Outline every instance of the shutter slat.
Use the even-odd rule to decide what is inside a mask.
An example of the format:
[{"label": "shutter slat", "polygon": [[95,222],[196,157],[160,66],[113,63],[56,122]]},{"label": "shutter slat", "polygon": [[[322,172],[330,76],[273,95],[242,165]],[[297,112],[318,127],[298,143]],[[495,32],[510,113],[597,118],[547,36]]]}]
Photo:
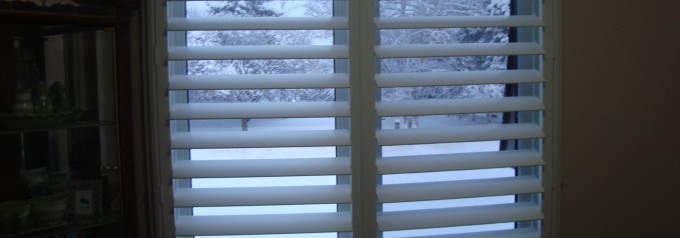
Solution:
[{"label": "shutter slat", "polygon": [[168,31],[203,31],[226,30],[328,30],[347,29],[348,23],[347,18],[343,17],[226,17],[222,18],[177,18],[168,20]]},{"label": "shutter slat", "polygon": [[514,203],[509,204],[478,206],[438,209],[432,209],[411,211],[389,212],[383,212],[378,215],[379,230],[383,231],[417,229],[447,227],[486,224],[521,221],[539,220],[543,218],[539,205],[528,203]]},{"label": "shutter slat", "polygon": [[434,200],[453,199],[479,197],[536,193],[544,191],[540,182],[536,177],[528,176],[523,177],[500,178],[486,179],[421,183],[386,185],[379,185],[377,191],[379,202],[385,203]]},{"label": "shutter slat", "polygon": [[224,178],[249,177],[299,176],[338,175],[346,175],[351,173],[350,160],[346,157],[340,157],[336,158],[316,158],[294,159],[265,159],[233,160],[180,160],[173,163],[173,178],[177,179],[186,178]]},{"label": "shutter slat", "polygon": [[490,125],[482,125],[460,126],[445,128],[430,128],[408,129],[394,129],[378,131],[376,136],[379,144],[384,146],[395,145],[424,144],[462,142],[499,140],[516,139],[523,139],[542,138],[544,135],[540,126],[533,124],[492,124]]},{"label": "shutter slat", "polygon": [[169,60],[227,60],[250,59],[326,59],[347,58],[349,54],[347,46],[337,45],[243,45],[241,46],[191,46],[187,47],[181,46],[170,47],[168,51],[168,56]]},{"label": "shutter slat", "polygon": [[332,185],[328,186],[309,186],[287,187],[269,187],[247,188],[202,188],[180,189],[174,191],[174,205],[177,207],[203,207],[226,206],[279,205],[325,204],[351,203],[351,190],[349,185]]},{"label": "shutter slat", "polygon": [[521,111],[529,111],[544,110],[544,106],[541,99],[534,97],[506,97],[502,98],[485,98],[463,99],[429,100],[389,101],[377,102],[376,107],[379,116],[387,117],[392,116],[419,115],[432,115],[455,114],[500,112]]},{"label": "shutter slat", "polygon": [[398,45],[390,45],[376,46],[376,58],[405,58],[428,57],[444,57],[467,56],[486,56],[509,55],[540,55],[545,53],[540,45],[535,43],[464,43],[460,44],[420,44]]},{"label": "shutter slat", "polygon": [[351,214],[346,212],[339,212],[337,213],[301,214],[269,215],[243,215],[221,216],[180,216],[175,219],[175,235],[180,236],[198,236],[221,235],[246,235],[269,234],[309,233],[351,231],[352,226],[351,221]]},{"label": "shutter slat", "polygon": [[335,101],[337,102],[294,102],[290,103],[286,102],[256,103],[200,103],[178,104],[172,105],[170,112],[170,119],[176,120],[191,119],[227,119],[250,118],[303,118],[326,117],[345,117],[349,116],[349,102]]},{"label": "shutter slat", "polygon": [[419,16],[417,17],[382,17],[376,18],[376,27],[379,29],[403,29],[426,28],[457,28],[480,27],[538,27],[544,25],[542,19],[536,16]]},{"label": "shutter slat", "polygon": [[172,76],[169,82],[170,90],[221,90],[230,89],[283,89],[306,88],[345,88],[349,87],[349,78],[347,74],[337,73],[335,74],[268,74],[224,75],[180,75]]},{"label": "shutter slat", "polygon": [[320,130],[316,131],[310,130],[308,131],[235,131],[211,132],[177,132],[172,135],[171,144],[171,149],[203,149],[226,148],[253,148],[276,147],[306,147],[329,146],[346,146],[350,144],[348,131],[344,130],[329,130],[331,131]]},{"label": "shutter slat", "polygon": [[540,233],[536,229],[528,228],[518,228],[519,229],[493,231],[478,232],[459,234],[436,235],[430,236],[425,236],[409,237],[412,238],[540,238]]},{"label": "shutter slat", "polygon": [[377,87],[407,87],[430,86],[447,86],[464,85],[487,84],[533,83],[545,81],[541,73],[535,70],[509,70],[499,71],[471,71],[449,72],[412,73],[392,73],[376,74]]},{"label": "shutter slat", "polygon": [[507,151],[481,152],[471,153],[442,154],[430,155],[409,156],[387,157],[382,157],[377,159],[378,174],[420,173],[425,172],[453,171],[462,170],[482,169],[511,167],[534,166],[543,165],[541,154],[536,151],[524,150],[509,150]]}]

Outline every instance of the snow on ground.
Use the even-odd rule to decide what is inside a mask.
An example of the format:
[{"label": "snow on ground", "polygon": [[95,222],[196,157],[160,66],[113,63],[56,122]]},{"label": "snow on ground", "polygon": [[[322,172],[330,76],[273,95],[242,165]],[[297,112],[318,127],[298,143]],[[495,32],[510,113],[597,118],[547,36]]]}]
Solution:
[{"label": "snow on ground", "polygon": [[[234,149],[196,149],[191,151],[192,159],[197,160],[261,159],[303,158],[320,158],[335,157],[335,147],[300,147],[298,148],[256,148]],[[382,147],[383,157],[417,155],[460,153],[490,151],[497,151],[499,147],[499,141],[484,141],[480,142],[448,143],[438,144],[391,146]],[[383,176],[383,184],[389,184],[461,180],[470,179],[492,178],[514,176],[514,169],[488,169],[463,171],[389,175]],[[335,176],[316,176],[314,177],[290,178],[245,178],[223,179],[194,179],[194,187],[231,187],[254,186],[278,186],[335,184]],[[329,118],[306,118],[304,119],[270,119],[252,120],[249,124],[249,130],[255,131],[264,130],[334,130],[334,120]],[[220,120],[218,121],[208,121],[192,122],[192,131],[217,131],[222,130],[237,131],[241,130],[241,120]],[[461,125],[459,118],[444,116],[437,116],[422,119],[419,124],[422,127]],[[394,125],[392,117],[392,122],[383,123],[387,127]]]},{"label": "snow on ground", "polygon": [[[209,149],[192,150],[192,160],[256,159],[305,158],[330,157],[335,157],[335,147],[304,147],[303,148]],[[309,177],[245,178],[211,179],[193,179],[193,187],[248,187],[332,185],[336,183],[336,176],[313,176]],[[387,184],[446,181],[514,176],[514,169],[489,169],[479,170],[391,175],[383,176],[382,184]],[[392,156],[417,155],[494,151],[498,150],[498,141],[455,143],[400,146],[383,147],[383,156],[387,157]],[[284,206],[209,208],[195,208],[195,215],[241,214],[301,213],[312,212],[334,212],[336,208],[334,204],[322,205]],[[334,130],[334,120],[327,118],[308,118],[306,119],[267,119],[253,120],[249,122],[249,130]],[[513,196],[485,198],[387,204],[382,209],[389,211],[453,207],[515,202]],[[219,121],[201,121],[192,123],[192,131],[241,130],[241,120],[221,120]],[[419,127],[460,126],[466,122],[456,117],[439,116],[419,119]],[[385,129],[394,129],[394,118],[388,118],[383,122]]]}]

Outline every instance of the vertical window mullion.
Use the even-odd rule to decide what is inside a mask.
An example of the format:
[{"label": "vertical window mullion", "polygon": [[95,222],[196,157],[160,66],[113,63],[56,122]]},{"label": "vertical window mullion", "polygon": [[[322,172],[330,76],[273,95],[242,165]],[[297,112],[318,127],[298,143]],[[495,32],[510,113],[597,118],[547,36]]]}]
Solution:
[{"label": "vertical window mullion", "polygon": [[535,5],[539,11],[537,15],[541,16],[545,24],[538,36],[546,53],[540,63],[542,72],[546,80],[541,91],[541,96],[546,106],[546,113],[541,114],[541,120],[546,137],[539,146],[543,156],[544,164],[539,172],[542,180],[543,186],[546,190],[539,199],[541,203],[544,218],[539,225],[541,237],[553,237],[555,230],[554,216],[557,211],[555,209],[558,198],[556,195],[560,190],[555,188],[559,174],[559,169],[556,165],[558,148],[559,116],[559,100],[557,99],[559,91],[559,84],[558,67],[556,65],[559,54],[559,36],[558,29],[560,25],[558,9],[560,1],[552,0],[545,0],[543,1],[538,1]]},{"label": "vertical window mullion", "polygon": [[[512,0],[511,5],[513,14],[520,15],[540,15],[539,1],[522,1]],[[523,28],[515,28],[515,33],[516,41],[521,42],[533,42],[542,44],[540,37],[539,28],[521,29]],[[520,69],[530,69],[542,71],[540,60],[544,58],[540,56],[513,56],[517,59],[515,68]],[[518,96],[532,96],[541,97],[541,84],[534,84],[532,85],[517,85],[515,94]],[[520,123],[533,123],[541,125],[540,116],[544,112],[516,112],[516,120]],[[517,149],[541,151],[540,144],[543,139],[535,139],[533,140],[524,140],[516,141]],[[533,166],[531,167],[517,167],[516,172],[517,176],[534,176],[540,178],[540,166]],[[530,202],[540,204],[540,194],[519,194],[515,196],[517,202]],[[531,228],[539,230],[539,221],[523,221],[515,223],[517,228]]]},{"label": "vertical window mullion", "polygon": [[371,66],[375,63],[374,46],[374,1],[349,1],[350,57],[350,87],[353,91],[351,98],[351,110],[352,114],[351,137],[353,147],[352,152],[352,167],[353,207],[353,217],[354,237],[362,237],[369,238],[378,236],[377,219],[376,180],[376,169],[375,164],[377,144],[375,138],[375,86],[374,79],[375,69]]},{"label": "vertical window mullion", "polygon": [[[186,8],[184,2],[167,2],[167,9],[168,7],[167,16],[169,19],[176,18],[186,18]],[[186,32],[182,31],[176,31],[167,33],[169,47],[178,46],[186,46]],[[178,75],[187,75],[187,61],[172,61],[168,63],[168,68],[169,76]],[[184,90],[180,91],[173,91],[169,92],[170,106],[177,104],[183,104],[188,103],[188,91]],[[174,120],[170,122],[171,134],[178,132],[188,132],[190,129],[188,120]],[[171,150],[171,157],[174,161],[180,160],[191,160],[190,150],[186,149],[180,150]],[[173,189],[182,188],[191,188],[191,179],[178,179],[173,184]],[[175,216],[189,216],[193,215],[193,210],[190,208],[175,208]]]},{"label": "vertical window mullion", "polygon": [[[333,45],[349,45],[349,40],[348,36],[349,30],[333,30]],[[333,0],[333,16],[348,16],[348,6],[346,1],[341,1]],[[334,73],[349,73],[349,59],[334,59]],[[335,89],[335,97],[336,101],[349,101],[351,96],[351,89]],[[351,157],[352,146],[340,146],[336,147],[336,157]],[[336,129],[350,129],[351,124],[349,118],[336,118]],[[340,175],[336,177],[337,184],[347,184],[351,186],[352,176],[350,175]],[[352,212],[352,204],[338,204],[337,207],[338,212]],[[352,238],[352,232],[338,232],[338,238]]]}]

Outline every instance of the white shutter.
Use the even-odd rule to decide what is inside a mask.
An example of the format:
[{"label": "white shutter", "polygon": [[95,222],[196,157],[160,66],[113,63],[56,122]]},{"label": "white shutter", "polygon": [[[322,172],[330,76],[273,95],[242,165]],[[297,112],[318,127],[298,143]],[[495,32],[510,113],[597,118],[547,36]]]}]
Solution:
[{"label": "white shutter", "polygon": [[[544,191],[540,173],[525,172],[543,165],[541,142],[545,134],[540,116],[545,107],[540,85],[546,81],[541,62],[531,66],[521,65],[512,69],[445,69],[423,64],[408,70],[408,62],[428,62],[417,60],[430,58],[445,60],[453,58],[479,59],[485,56],[516,57],[517,61],[542,59],[546,52],[541,38],[535,36],[545,24],[540,14],[486,16],[473,14],[456,16],[419,15],[407,12],[415,6],[406,4],[400,13],[383,13],[375,19],[376,32],[384,45],[375,45],[375,57],[379,64],[375,77],[377,87],[382,93],[383,101],[376,102],[375,109],[383,128],[376,131],[375,138],[384,155],[376,159],[377,172],[383,178],[375,190],[382,209],[377,216],[378,229],[387,237],[539,237],[538,221],[543,218],[539,196]],[[493,84],[518,84],[518,95],[507,97],[488,95],[477,95],[432,99],[399,99],[387,94],[388,90],[413,87],[454,87],[483,88]],[[408,39],[414,35],[429,37],[424,32],[451,33],[460,28],[505,29],[520,29],[517,34],[536,33],[533,37],[519,37],[514,41],[481,40],[470,42],[424,42]],[[413,124],[407,125],[406,120],[425,119],[431,115],[446,115],[454,120],[466,117],[471,118],[489,113],[517,115],[517,121],[504,123],[498,118],[480,123],[459,122],[425,128]],[[501,140],[517,141],[521,150],[511,149],[497,152]],[[474,148],[475,142],[497,145],[495,151]],[[440,154],[438,147],[462,147],[453,153]],[[414,155],[404,153],[410,148],[418,148]],[[487,229],[499,231],[475,232],[477,228]],[[526,3],[538,5],[538,1],[517,1]],[[512,171],[500,176],[497,171]],[[390,63],[400,66],[396,70]],[[522,88],[540,89],[531,91]]]},{"label": "white shutter", "polygon": [[[256,235],[290,237],[377,237],[409,237],[418,238],[461,237],[513,238],[541,236],[541,222],[545,215],[543,200],[547,140],[551,132],[544,111],[550,112],[550,91],[543,88],[550,82],[550,67],[543,61],[552,54],[550,38],[542,36],[551,21],[545,17],[543,0],[450,1],[408,0],[329,0],[335,15],[342,8],[345,16],[224,16],[192,13],[191,4],[206,4],[201,1],[168,0],[163,34],[167,34],[166,62],[168,75],[163,84],[169,106],[159,114],[170,123],[168,168],[172,181],[173,231],[175,236],[227,236]],[[191,41],[194,32],[231,32],[296,31],[300,30],[329,31],[334,35],[330,44],[277,42],[262,44],[238,44],[215,41]],[[334,100],[299,101],[284,97],[248,100],[193,100],[190,92],[215,92],[225,95],[245,90],[335,90]],[[213,68],[200,62],[247,62],[268,61],[325,60],[333,65],[324,72],[261,71],[253,72]],[[331,157],[294,153],[269,157],[255,154],[240,157],[244,151],[264,150],[285,153],[290,150],[331,150]],[[463,29],[502,29],[490,40],[454,39]],[[390,41],[390,37],[411,37],[425,32],[438,39],[434,41]],[[428,60],[470,63],[477,67],[441,67],[424,63]],[[422,3],[459,7],[418,13],[413,6]],[[319,129],[306,123],[321,117],[332,122]],[[387,14],[382,7],[402,3],[401,13]],[[211,123],[236,125],[232,128],[197,128]],[[504,97],[498,88],[515,90],[515,95]],[[411,92],[410,96],[389,95],[390,92]],[[285,120],[301,120],[296,126],[286,125]],[[500,150],[502,140],[513,146]],[[325,205],[324,211],[305,208]],[[277,209],[300,206],[299,211]],[[508,40],[509,31],[514,31],[514,39]],[[241,130],[241,125],[251,125],[247,131]],[[429,96],[417,95],[431,89]],[[458,93],[446,97],[443,92]],[[254,1],[231,1],[241,4]]]},{"label": "white shutter", "polygon": [[[203,44],[191,37],[224,32],[242,32],[243,37],[272,30],[294,32],[300,30],[348,30],[348,19],[344,17],[278,17],[244,16],[192,15],[192,11],[207,12],[205,2],[171,1],[168,5],[167,29],[169,42],[167,57],[169,66],[168,89],[171,96],[168,118],[171,122],[172,176],[174,180],[173,198],[175,210],[175,236],[215,236],[272,234],[329,233],[352,231],[351,212],[334,209],[339,204],[352,204],[351,185],[335,183],[335,176],[351,174],[350,158],[335,154],[336,147],[350,146],[350,132],[333,125],[320,129],[302,127],[290,128],[263,125],[275,120],[320,119],[334,123],[335,118],[348,118],[350,114],[349,101],[318,101],[278,98],[227,100],[216,102],[194,100],[188,95],[193,92],[237,93],[233,90],[254,90],[248,92],[266,92],[273,89],[280,90],[310,89],[329,90],[349,88],[348,73],[334,72],[332,66],[325,72],[282,72],[263,69],[261,73],[247,73],[229,72],[229,62],[245,63],[249,60],[272,62],[279,60],[329,60],[349,58],[348,46],[339,44],[293,44],[273,42],[249,45],[217,43]],[[241,158],[237,154],[225,154],[224,151],[278,151],[277,148],[303,151],[309,148],[321,148],[332,151],[332,156],[297,156],[257,155]],[[242,131],[239,124],[228,130],[220,127],[201,129],[200,122],[218,122],[229,123],[228,119],[253,124],[249,130]],[[298,206],[312,206],[318,204],[334,208],[324,212],[312,211],[308,212],[290,211]],[[202,71],[200,62],[224,62],[228,66],[215,71]],[[315,184],[318,178],[330,180],[332,184]],[[283,210],[273,212],[266,210],[273,206]],[[230,212],[250,208],[250,212]],[[293,181],[284,186],[279,181]],[[214,36],[213,40],[225,40]],[[217,1],[208,4],[223,4]],[[191,9],[198,4],[202,7]]]}]

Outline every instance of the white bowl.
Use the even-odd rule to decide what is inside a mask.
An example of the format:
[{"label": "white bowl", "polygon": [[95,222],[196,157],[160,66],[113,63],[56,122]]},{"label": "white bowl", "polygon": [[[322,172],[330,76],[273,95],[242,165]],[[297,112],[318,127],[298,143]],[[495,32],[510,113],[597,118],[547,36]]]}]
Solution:
[{"label": "white bowl", "polygon": [[66,211],[67,202],[66,204],[66,196],[62,195],[50,195],[48,196],[43,196],[30,199],[29,202],[31,205],[31,217],[33,221],[35,221],[38,226],[46,226],[55,225],[62,222]]}]

